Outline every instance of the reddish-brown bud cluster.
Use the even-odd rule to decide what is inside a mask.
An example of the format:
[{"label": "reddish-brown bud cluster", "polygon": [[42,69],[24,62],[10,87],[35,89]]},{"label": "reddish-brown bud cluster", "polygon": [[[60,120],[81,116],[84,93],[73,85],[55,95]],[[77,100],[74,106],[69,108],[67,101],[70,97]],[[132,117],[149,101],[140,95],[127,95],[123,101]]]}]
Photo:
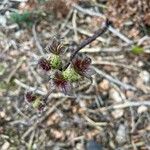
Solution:
[{"label": "reddish-brown bud cluster", "polygon": [[28,91],[30,92],[27,92],[25,96],[27,101],[27,102],[31,103],[33,107],[39,109],[37,110],[41,111],[45,108],[44,101],[43,103],[42,98],[41,100],[39,96],[34,94],[35,93]]},{"label": "reddish-brown bud cluster", "polygon": [[84,76],[88,78],[92,77],[90,76],[93,75],[95,73],[94,69],[91,68],[91,59],[89,57],[85,56],[81,56],[77,55],[72,61],[72,65],[74,69],[79,75]]},{"label": "reddish-brown bud cluster", "polygon": [[61,72],[57,71],[56,70],[55,75],[52,81],[52,85],[57,89],[66,94],[70,94],[69,93],[71,90],[71,83],[65,79]]},{"label": "reddish-brown bud cluster", "polygon": [[[50,78],[52,86],[53,87],[57,90],[62,92],[67,95],[71,95],[72,86],[72,82],[77,82],[80,78],[82,76],[87,78],[91,78],[91,74],[92,75],[95,73],[91,66],[91,59],[88,57],[84,55],[74,55],[74,53],[71,57],[72,60],[70,60],[69,64],[67,67],[63,66],[64,59],[63,61],[61,55],[62,54],[65,52],[65,48],[63,44],[58,40],[55,37],[50,44],[46,47],[47,52],[51,52],[51,55],[47,58],[43,58],[43,57],[39,59],[38,64],[43,70],[47,71],[51,70],[52,75]],[[33,107],[33,108],[37,108],[39,110],[43,110],[43,109],[45,106],[45,102],[46,102],[45,98],[39,97],[41,96],[36,95],[31,92],[27,92],[26,95],[26,97],[27,101],[31,103]]]},{"label": "reddish-brown bud cluster", "polygon": [[51,43],[47,45],[46,49],[47,51],[52,53],[56,55],[59,55],[64,53],[65,52],[65,48],[64,44],[61,43],[58,39],[54,38],[53,39]]},{"label": "reddish-brown bud cluster", "polygon": [[[84,55],[79,55],[79,51],[87,45],[94,41],[97,37],[103,34],[107,29],[110,23],[106,22],[106,24],[102,31],[98,30],[94,35],[88,38],[82,42],[75,48],[74,47],[74,52],[68,46],[67,50],[70,50],[72,53],[69,59],[68,58],[69,61],[65,64],[63,63],[67,60],[65,58],[63,61],[62,53],[63,55],[66,51],[66,50],[65,44],[62,44],[62,42],[56,38],[53,38],[52,42],[47,45],[46,49],[48,53],[52,53],[48,56],[48,59],[43,58],[43,57],[39,60],[38,64],[43,70],[47,71],[52,70],[49,72],[53,74],[50,77],[51,82],[49,82],[53,84],[50,86],[54,86],[57,91],[57,89],[60,91],[66,94],[70,94],[72,88],[72,84],[73,82],[77,82],[82,77],[90,78],[91,80],[91,77],[95,72],[93,68],[91,66],[91,59],[88,57]],[[36,95],[36,96],[31,92],[26,93],[26,98],[28,102],[31,102],[34,108],[43,109],[45,105],[46,101],[49,95],[49,90],[47,94],[46,93],[46,98],[40,97]]]},{"label": "reddish-brown bud cluster", "polygon": [[29,102],[31,102],[35,100],[36,98],[36,96],[32,93],[34,92],[27,92],[26,95],[26,100]]},{"label": "reddish-brown bud cluster", "polygon": [[41,68],[46,71],[49,71],[51,68],[50,64],[45,58],[41,58],[38,63]]}]

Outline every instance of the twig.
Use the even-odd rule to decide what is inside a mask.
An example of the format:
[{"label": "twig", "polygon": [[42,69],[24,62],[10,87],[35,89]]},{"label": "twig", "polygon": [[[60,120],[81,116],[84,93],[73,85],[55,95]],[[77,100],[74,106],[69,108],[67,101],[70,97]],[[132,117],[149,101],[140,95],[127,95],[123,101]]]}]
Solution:
[{"label": "twig", "polygon": [[87,116],[83,114],[82,113],[83,118],[88,122],[88,124],[94,127],[100,131],[102,131],[103,128],[100,126],[106,126],[108,124],[105,122],[95,122]]},{"label": "twig", "polygon": [[100,112],[116,109],[120,109],[130,107],[137,107],[143,105],[150,107],[150,100],[148,101],[139,101],[141,102],[133,101],[135,102],[131,101],[133,102],[129,101],[124,102],[126,103],[113,105],[107,107],[99,108],[94,110],[90,110],[89,108],[89,112],[93,112],[100,111]]},{"label": "twig", "polygon": [[61,25],[60,30],[61,31],[65,28],[73,12],[73,9],[71,9],[68,14],[63,24]]},{"label": "twig", "polygon": [[105,61],[101,60],[101,61],[97,59],[98,60],[92,60],[93,64],[106,65],[116,66],[125,68],[139,72],[140,72],[142,71],[138,68],[134,66],[128,65],[123,64],[114,62]]},{"label": "twig", "polygon": [[28,143],[28,148],[29,150],[32,149],[32,146],[35,135],[35,130],[34,130],[31,135],[30,138],[29,142]]},{"label": "twig", "polygon": [[41,46],[37,37],[36,30],[36,23],[35,23],[32,28],[32,32],[34,37],[35,43],[41,55],[44,55],[44,52],[42,46]]},{"label": "twig", "polygon": [[[78,27],[76,30],[78,30],[76,31],[84,35],[91,37],[93,34],[90,32]],[[105,38],[99,37],[96,39],[101,42],[107,43],[107,40],[103,39]],[[73,27],[71,25],[67,25],[67,28],[71,29],[72,31],[73,29]]]},{"label": "twig", "polygon": [[88,48],[83,48],[81,51],[81,52],[92,53],[104,52],[117,53],[121,51],[121,48],[115,47],[106,48],[96,47],[92,47]]},{"label": "twig", "polygon": [[18,120],[15,120],[10,122],[10,125],[18,125],[16,124],[24,125],[28,126],[29,125],[26,119],[22,119]]},{"label": "twig", "polygon": [[77,43],[78,41],[77,28],[76,20],[77,16],[77,12],[78,11],[74,10],[72,19],[72,23],[74,31],[74,38]]},{"label": "twig", "polygon": [[25,57],[21,58],[21,59],[18,63],[15,68],[9,75],[6,82],[9,83],[10,81],[17,71],[21,66],[25,60]]},{"label": "twig", "polygon": [[38,120],[39,121],[34,124],[23,134],[22,139],[25,139],[30,133],[36,129],[38,125],[44,121],[45,121],[46,118],[52,113],[53,113],[54,110],[60,105],[65,102],[67,98],[65,97],[66,98],[62,99],[59,101],[48,110],[45,115]]},{"label": "twig", "polygon": [[[106,17],[102,14],[98,13],[88,9],[83,8],[78,5],[74,5],[74,8],[81,12],[90,16],[95,16],[100,17],[106,19]],[[128,44],[129,44],[129,45],[133,43],[134,42],[129,39],[124,35],[111,26],[109,26],[108,29],[109,31],[113,33],[113,34],[117,36],[122,40]]]},{"label": "twig", "polygon": [[104,15],[90,10],[88,9],[83,8],[78,5],[73,5],[74,8],[79,11],[83,13],[83,14],[87,14],[87,15],[100,17],[104,18]]},{"label": "twig", "polygon": [[[33,87],[29,86],[22,82],[17,79],[14,79],[14,81],[17,85],[21,86],[21,87],[31,91],[33,91],[38,94],[44,96],[46,96],[48,93],[45,91],[40,90],[35,87]],[[73,96],[64,95],[63,93],[58,92],[56,93],[51,93],[49,97],[52,98],[60,98],[64,97],[69,98],[76,98]],[[94,96],[86,95],[81,95],[79,94],[74,96],[79,97],[80,97],[84,99],[90,99],[94,98]]]},{"label": "twig", "polygon": [[131,90],[135,91],[138,90],[134,87],[128,84],[124,83],[123,83],[119,80],[114,78],[102,71],[95,67],[93,67],[98,74],[101,75],[110,81],[117,84],[118,85],[127,90]]},{"label": "twig", "polygon": [[68,69],[69,64],[70,66],[71,61],[76,55],[79,51],[87,45],[94,41],[94,40],[107,31],[107,29],[110,24],[111,23],[107,20],[106,19],[106,23],[103,29],[99,29],[92,35],[94,36],[89,37],[82,42],[81,42],[80,46],[79,44],[78,46],[74,51],[74,52],[71,56],[69,61],[66,65],[66,67],[65,65],[63,69],[64,71],[67,67]]},{"label": "twig", "polygon": [[18,85],[26,89],[31,91],[35,91],[37,94],[44,95],[46,94],[46,92],[39,90],[35,87],[32,87],[27,85],[23,83],[17,79],[14,79],[14,82]]},{"label": "twig", "polygon": [[129,45],[133,44],[133,41],[132,41],[125,36],[121,33],[115,29],[111,26],[110,27],[109,25],[108,30],[121,39]]},{"label": "twig", "polygon": [[18,114],[19,114],[26,119],[29,119],[29,117],[24,114],[18,107],[15,103],[14,107],[16,110]]},{"label": "twig", "polygon": [[40,119],[38,122],[39,123],[43,122],[57,107],[62,104],[68,99],[66,97],[62,99],[55,103],[55,105],[54,105],[50,108],[49,109],[43,117],[41,118]]}]

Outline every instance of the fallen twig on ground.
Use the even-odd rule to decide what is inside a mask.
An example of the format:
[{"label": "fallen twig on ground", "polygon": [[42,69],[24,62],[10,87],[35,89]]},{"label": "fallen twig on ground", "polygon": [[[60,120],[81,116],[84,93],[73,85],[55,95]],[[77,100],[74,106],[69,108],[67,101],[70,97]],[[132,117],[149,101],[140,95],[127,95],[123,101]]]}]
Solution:
[{"label": "fallen twig on ground", "polygon": [[32,28],[32,32],[34,37],[35,43],[41,55],[44,55],[45,54],[41,45],[40,44],[39,40],[37,36],[36,29],[36,23],[35,23]]},{"label": "fallen twig on ground", "polygon": [[99,68],[93,67],[98,74],[104,77],[109,80],[109,81],[114,83],[118,85],[127,90],[131,90],[136,91],[137,90],[136,87],[130,85],[122,82],[120,80],[116,79],[102,71],[102,70],[97,69]]},{"label": "fallen twig on ground", "polygon": [[100,108],[94,110],[88,109],[89,112],[94,112],[92,113],[99,111],[97,112],[101,111],[100,112],[111,110],[126,108],[131,107],[136,107],[144,105],[150,107],[150,100],[146,101],[142,101],[136,102],[138,101],[131,101],[133,102],[126,101],[125,103],[121,104],[117,104],[106,107]]}]

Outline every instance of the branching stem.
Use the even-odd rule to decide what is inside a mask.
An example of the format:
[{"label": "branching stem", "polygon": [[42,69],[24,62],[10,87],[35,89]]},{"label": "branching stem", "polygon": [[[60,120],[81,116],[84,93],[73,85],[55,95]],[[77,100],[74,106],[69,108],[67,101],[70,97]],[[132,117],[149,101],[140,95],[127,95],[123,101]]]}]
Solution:
[{"label": "branching stem", "polygon": [[99,29],[92,35],[94,36],[89,37],[86,39],[80,44],[78,46],[74,51],[74,52],[70,57],[69,61],[64,67],[62,70],[66,70],[69,66],[72,60],[76,55],[79,51],[87,45],[94,41],[95,39],[96,41],[96,37],[97,38],[107,31],[108,27],[110,24],[110,23],[107,19],[105,25],[103,29]]}]

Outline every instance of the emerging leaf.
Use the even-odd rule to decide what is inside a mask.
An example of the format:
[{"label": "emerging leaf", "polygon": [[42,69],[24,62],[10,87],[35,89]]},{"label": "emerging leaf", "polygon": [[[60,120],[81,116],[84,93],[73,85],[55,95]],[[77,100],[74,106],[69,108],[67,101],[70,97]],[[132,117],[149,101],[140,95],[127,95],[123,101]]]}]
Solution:
[{"label": "emerging leaf", "polygon": [[144,52],[144,48],[141,47],[137,45],[135,45],[132,49],[131,51],[132,53],[137,55],[143,53]]}]

